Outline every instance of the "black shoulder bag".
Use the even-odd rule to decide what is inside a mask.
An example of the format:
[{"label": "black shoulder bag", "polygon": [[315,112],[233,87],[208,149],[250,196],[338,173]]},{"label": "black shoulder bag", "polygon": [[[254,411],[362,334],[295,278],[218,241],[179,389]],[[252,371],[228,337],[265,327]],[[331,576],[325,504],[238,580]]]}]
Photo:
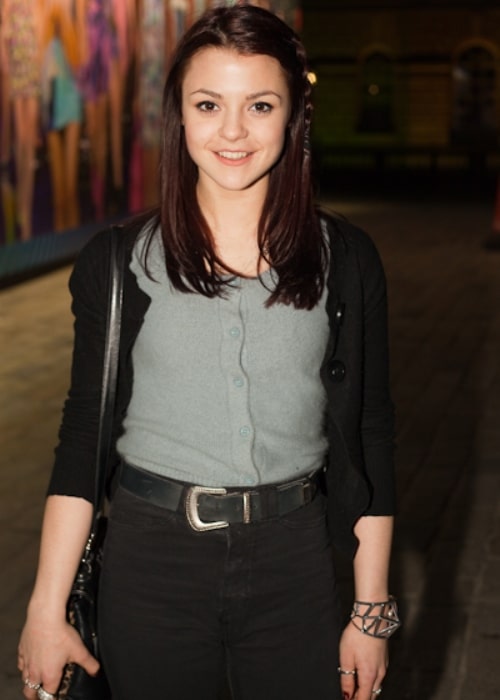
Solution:
[{"label": "black shoulder bag", "polygon": [[[86,646],[95,657],[99,658],[97,631],[97,596],[102,560],[102,550],[106,530],[107,518],[103,513],[106,477],[108,473],[118,369],[122,299],[123,295],[124,247],[120,242],[121,227],[113,225],[111,234],[110,276],[108,310],[101,395],[100,416],[96,457],[95,494],[93,519],[90,533],[73,585],[67,604],[67,619],[77,630]],[[62,680],[58,692],[58,698],[62,700],[110,700],[111,694],[102,665],[96,677],[89,676],[83,668],[76,664],[70,664],[65,667]]]}]

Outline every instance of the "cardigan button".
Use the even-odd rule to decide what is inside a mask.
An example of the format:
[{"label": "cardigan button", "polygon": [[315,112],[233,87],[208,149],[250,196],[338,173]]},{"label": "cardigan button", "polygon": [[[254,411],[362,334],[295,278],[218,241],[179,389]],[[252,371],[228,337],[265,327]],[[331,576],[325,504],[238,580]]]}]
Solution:
[{"label": "cardigan button", "polygon": [[343,381],[345,377],[346,373],[346,368],[343,362],[335,360],[330,363],[330,376],[332,381],[339,383]]},{"label": "cardigan button", "polygon": [[334,313],[336,324],[340,326],[343,322],[345,313],[345,304],[341,302],[339,303],[338,303]]}]

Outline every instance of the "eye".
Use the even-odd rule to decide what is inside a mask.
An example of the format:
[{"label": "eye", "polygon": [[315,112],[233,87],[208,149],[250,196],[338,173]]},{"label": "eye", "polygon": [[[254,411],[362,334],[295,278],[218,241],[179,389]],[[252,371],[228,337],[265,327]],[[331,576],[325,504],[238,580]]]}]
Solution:
[{"label": "eye", "polygon": [[263,114],[271,112],[273,109],[273,105],[270,104],[266,102],[258,102],[254,104],[253,104],[251,108],[254,111],[259,114]]},{"label": "eye", "polygon": [[204,100],[196,104],[196,108],[200,111],[205,112],[213,112],[217,110],[218,106],[213,102],[208,100]]}]

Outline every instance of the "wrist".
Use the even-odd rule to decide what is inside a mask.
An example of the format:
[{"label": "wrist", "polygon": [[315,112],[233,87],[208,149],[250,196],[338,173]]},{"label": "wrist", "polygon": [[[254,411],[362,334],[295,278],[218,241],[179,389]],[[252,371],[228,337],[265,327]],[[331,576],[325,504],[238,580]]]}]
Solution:
[{"label": "wrist", "polygon": [[378,638],[388,639],[401,625],[396,599],[392,596],[377,600],[355,600],[353,606],[350,617],[350,622],[361,632],[370,636]]},{"label": "wrist", "polygon": [[52,599],[48,596],[39,595],[34,593],[28,604],[27,611],[28,617],[46,618],[53,621],[57,620],[59,617],[62,621],[66,619],[66,600],[62,601],[59,596],[55,597]]},{"label": "wrist", "polygon": [[359,601],[376,602],[385,601],[389,600],[390,596],[388,589],[384,587],[382,588],[368,588],[356,589],[354,601]]}]

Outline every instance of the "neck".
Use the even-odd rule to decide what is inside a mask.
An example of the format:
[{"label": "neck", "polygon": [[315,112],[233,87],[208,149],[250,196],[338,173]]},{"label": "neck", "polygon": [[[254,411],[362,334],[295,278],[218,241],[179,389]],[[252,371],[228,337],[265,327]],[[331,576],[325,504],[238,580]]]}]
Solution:
[{"label": "neck", "polygon": [[253,188],[240,192],[225,192],[216,196],[198,187],[197,195],[200,208],[210,228],[218,257],[229,267],[243,276],[254,276],[264,271],[269,266],[260,257],[258,246],[258,226],[265,198],[265,192],[255,192]]},{"label": "neck", "polygon": [[256,237],[258,225],[264,204],[267,188],[267,182],[265,187],[254,186],[243,191],[217,190],[199,184],[197,188],[197,197],[200,208],[215,237],[251,236]]}]

